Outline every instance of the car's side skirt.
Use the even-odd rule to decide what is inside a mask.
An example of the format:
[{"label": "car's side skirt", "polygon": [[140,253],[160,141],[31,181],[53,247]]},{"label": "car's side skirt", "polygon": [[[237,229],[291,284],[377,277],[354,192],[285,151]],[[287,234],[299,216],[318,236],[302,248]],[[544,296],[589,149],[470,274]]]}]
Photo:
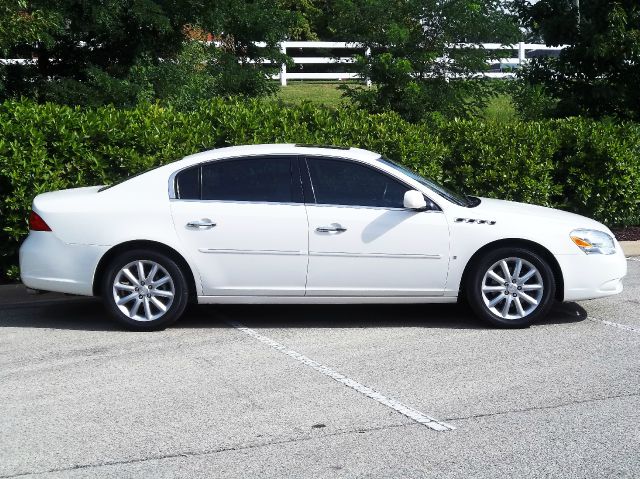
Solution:
[{"label": "car's side skirt", "polygon": [[284,296],[198,296],[198,303],[201,304],[399,304],[432,303],[453,303],[457,302],[457,297],[442,297],[444,296],[432,297],[406,296],[405,297],[391,296],[380,297],[366,296]]}]

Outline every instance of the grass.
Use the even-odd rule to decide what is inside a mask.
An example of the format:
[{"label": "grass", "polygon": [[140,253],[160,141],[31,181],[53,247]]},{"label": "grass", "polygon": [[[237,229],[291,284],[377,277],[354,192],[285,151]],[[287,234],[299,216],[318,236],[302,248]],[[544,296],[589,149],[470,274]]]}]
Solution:
[{"label": "grass", "polygon": [[[335,108],[339,107],[343,102],[348,101],[342,98],[342,92],[338,87],[346,82],[315,82],[289,81],[288,85],[280,88],[277,97],[286,103],[293,104],[297,104],[306,101]],[[482,118],[489,121],[506,122],[511,122],[516,120],[516,112],[511,98],[508,94],[504,94],[491,98],[488,105],[481,115]]]},{"label": "grass", "polygon": [[295,104],[300,103],[305,100],[313,103],[320,104],[332,107],[339,107],[343,100],[341,99],[342,92],[337,88],[345,82],[295,82],[289,81],[287,86],[281,87],[277,97],[286,103]]},{"label": "grass", "polygon": [[514,105],[511,96],[507,94],[501,94],[492,98],[491,98],[486,108],[482,113],[482,117],[487,120],[491,120],[499,122],[512,122],[517,120],[517,113]]}]

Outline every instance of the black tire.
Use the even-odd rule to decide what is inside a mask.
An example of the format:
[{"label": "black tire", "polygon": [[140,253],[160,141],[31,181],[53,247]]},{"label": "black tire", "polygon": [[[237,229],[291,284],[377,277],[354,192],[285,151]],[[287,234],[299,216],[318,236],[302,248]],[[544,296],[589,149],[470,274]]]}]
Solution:
[{"label": "black tire", "polygon": [[[133,250],[121,254],[112,260],[107,269],[102,285],[101,295],[107,310],[117,321],[128,329],[134,331],[153,331],[162,330],[179,319],[184,312],[188,302],[189,295],[188,284],[184,273],[174,260],[164,254],[152,251],[142,250]],[[158,265],[157,273],[161,273],[163,278],[167,276],[171,279],[161,285],[154,287],[153,281],[151,287],[143,282],[144,286],[127,279],[127,276],[122,273],[123,268],[133,263],[134,268],[140,260],[143,265],[143,277],[149,273],[154,264]],[[133,311],[137,301],[135,297],[120,307],[116,302],[116,295],[120,294],[122,298],[129,295],[134,296],[139,293],[145,293],[138,296],[139,301],[138,308]],[[123,287],[138,289],[134,291],[115,292],[114,287],[117,277],[119,284]],[[167,308],[165,312],[156,305],[158,301]],[[124,313],[121,307],[134,313],[132,317]],[[148,315],[145,308],[147,301],[151,320]],[[136,267],[134,272],[135,279],[139,279]],[[144,312],[137,314],[141,306]],[[169,294],[173,294],[173,298],[166,298]],[[139,288],[148,288],[143,291]]]},{"label": "black tire", "polygon": [[[556,284],[553,272],[547,261],[537,253],[522,248],[512,247],[504,247],[488,252],[474,262],[464,284],[467,302],[477,316],[493,325],[505,328],[521,328],[526,327],[546,316],[553,305],[556,288]],[[517,280],[508,285],[498,283],[496,279],[484,279],[490,268],[503,260],[507,260],[507,268],[512,275],[515,271],[515,266],[517,259],[522,259],[522,271],[527,271],[520,278],[524,277],[531,270],[526,263],[533,265],[539,274],[533,277],[534,284],[530,278],[518,288],[521,283]],[[539,282],[534,279],[539,277],[542,282],[542,292],[536,290],[532,293],[524,288],[534,287]],[[523,314],[517,309],[516,297],[522,311],[526,312],[526,308],[533,308],[530,312],[522,317],[516,317]],[[499,302],[492,308],[500,313],[506,309],[506,315],[496,314],[489,306],[494,300]],[[483,285],[497,289],[504,288],[500,291],[483,292]],[[530,302],[524,300],[523,293],[537,301],[537,306]]]}]

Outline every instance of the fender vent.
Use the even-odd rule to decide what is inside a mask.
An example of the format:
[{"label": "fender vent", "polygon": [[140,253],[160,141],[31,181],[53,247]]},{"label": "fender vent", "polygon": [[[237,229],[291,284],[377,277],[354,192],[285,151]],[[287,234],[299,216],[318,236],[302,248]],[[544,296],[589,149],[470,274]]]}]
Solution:
[{"label": "fender vent", "polygon": [[497,221],[493,220],[478,219],[468,218],[455,218],[455,223],[485,224],[490,225],[495,225]]}]

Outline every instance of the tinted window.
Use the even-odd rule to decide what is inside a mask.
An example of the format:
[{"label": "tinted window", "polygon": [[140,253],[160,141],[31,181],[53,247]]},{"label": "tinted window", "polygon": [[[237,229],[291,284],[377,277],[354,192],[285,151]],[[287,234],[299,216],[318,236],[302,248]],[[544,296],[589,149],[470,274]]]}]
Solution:
[{"label": "tinted window", "polygon": [[[382,157],[377,160],[405,174],[411,178],[428,187],[447,199],[452,202],[461,206],[472,206],[467,198],[443,186],[436,183],[432,180],[423,177],[408,168],[401,165],[391,160]],[[476,206],[480,203],[472,205]]]},{"label": "tinted window", "polygon": [[321,204],[349,205],[403,208],[404,193],[410,189],[391,177],[370,167],[349,161],[327,159],[309,158],[308,163],[316,203]]},{"label": "tinted window", "polygon": [[250,201],[273,202],[293,202],[291,162],[288,157],[256,157],[212,162],[202,166],[202,200],[209,200]]},{"label": "tinted window", "polygon": [[176,175],[175,183],[176,197],[180,199],[200,199],[200,167],[196,166],[182,171]]}]

